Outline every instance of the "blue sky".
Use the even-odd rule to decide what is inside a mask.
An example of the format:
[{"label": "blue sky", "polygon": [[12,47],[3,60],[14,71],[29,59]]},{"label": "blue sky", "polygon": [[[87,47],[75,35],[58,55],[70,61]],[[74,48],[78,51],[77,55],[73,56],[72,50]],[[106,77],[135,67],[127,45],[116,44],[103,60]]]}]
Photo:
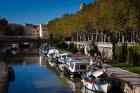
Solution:
[{"label": "blue sky", "polygon": [[74,13],[78,11],[79,11],[79,7],[81,3],[85,3],[87,4],[93,2],[93,0],[0,0],[0,17],[5,18],[10,22],[8,23],[15,23],[20,24],[31,23],[33,24],[46,23],[50,20],[51,20],[55,18],[60,17],[65,13]]}]

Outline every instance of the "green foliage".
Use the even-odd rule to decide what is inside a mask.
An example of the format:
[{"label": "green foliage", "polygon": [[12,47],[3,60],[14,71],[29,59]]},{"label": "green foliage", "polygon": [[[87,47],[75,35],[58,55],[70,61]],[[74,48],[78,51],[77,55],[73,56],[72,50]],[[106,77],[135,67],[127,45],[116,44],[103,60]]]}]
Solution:
[{"label": "green foliage", "polygon": [[98,56],[97,55],[101,56],[101,54],[97,46],[98,45],[92,44],[92,48],[87,52],[92,56],[96,56],[94,55]]},{"label": "green foliage", "polygon": [[121,52],[122,50],[120,58],[120,62],[126,62],[128,53],[127,45],[125,44],[122,45],[122,49]]},{"label": "green foliage", "polygon": [[59,42],[62,40],[59,38],[54,38],[51,36],[48,41],[49,43],[50,44],[57,47],[59,44]]},{"label": "green foliage", "polygon": [[19,36],[24,35],[24,27],[22,25],[14,24],[9,24],[6,31],[5,30],[5,35],[8,36]]},{"label": "green foliage", "polygon": [[122,46],[116,46],[115,49],[116,50],[115,53],[115,58],[118,62],[120,60],[120,56],[122,52],[121,49],[122,51]]},{"label": "green foliage", "polygon": [[70,52],[74,53],[78,52],[78,50],[74,45],[74,43],[70,43],[68,49]]},{"label": "green foliage", "polygon": [[85,54],[84,48],[81,48],[80,51],[82,54]]},{"label": "green foliage", "polygon": [[64,50],[68,49],[68,44],[66,44],[64,40],[59,41],[56,45],[57,47],[61,49],[66,49]]},{"label": "green foliage", "polygon": [[128,46],[124,44],[120,46],[117,46],[116,49],[116,60],[121,63],[126,62],[126,61],[130,64],[134,66],[140,66],[140,46],[136,46],[126,47]]},{"label": "green foliage", "polygon": [[52,32],[54,35],[61,36],[69,36],[73,34],[74,33],[93,31],[104,31],[102,30],[110,31],[110,39],[113,46],[113,59],[115,59],[115,46],[117,42],[117,37],[116,35],[117,33],[123,31],[121,32],[134,31],[139,30],[140,24],[140,10],[139,12],[140,5],[140,1],[138,0],[97,0],[96,2],[85,5],[83,9],[75,14],[64,14],[63,17],[52,20],[48,23],[47,28],[47,29],[50,35]]},{"label": "green foliage", "polygon": [[115,54],[116,52],[116,60],[119,62],[123,63],[127,61],[128,51],[127,45],[125,44],[120,45],[122,46],[117,46],[116,49]]},{"label": "green foliage", "polygon": [[88,53],[92,56],[94,56],[96,54],[96,50],[93,48],[89,50]]},{"label": "green foliage", "polygon": [[0,18],[0,35],[4,35],[4,34],[7,29],[8,25],[8,21],[6,19],[2,18]]},{"label": "green foliage", "polygon": [[0,35],[13,36],[19,36],[24,35],[24,27],[22,25],[16,24],[8,24],[8,21],[6,19],[2,18],[0,18]]},{"label": "green foliage", "polygon": [[112,32],[124,31],[130,29],[134,30],[138,29],[139,25],[140,25],[139,18],[140,13],[139,8],[140,8],[139,6],[140,2],[139,2],[136,0],[99,0],[95,2],[85,5],[83,9],[75,14],[64,14],[63,17],[52,20],[48,23],[47,28],[48,32],[53,34],[56,35],[64,36],[69,35],[75,32],[92,31],[99,31],[105,29]]},{"label": "green foliage", "polygon": [[140,76],[140,67],[134,66],[130,64],[126,63],[117,63],[113,62],[111,63],[107,63],[113,66],[118,67],[125,70],[135,73],[139,74]]},{"label": "green foliage", "polygon": [[129,56],[128,54],[129,58],[128,56],[129,63],[133,65],[134,66],[140,66],[140,46],[132,46],[128,49],[129,51],[128,52]]}]

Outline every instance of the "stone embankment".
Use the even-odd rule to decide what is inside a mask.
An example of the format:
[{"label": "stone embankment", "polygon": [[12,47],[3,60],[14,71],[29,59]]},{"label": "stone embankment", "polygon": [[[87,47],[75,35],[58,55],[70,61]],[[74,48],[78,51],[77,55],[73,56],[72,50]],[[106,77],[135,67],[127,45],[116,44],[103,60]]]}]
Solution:
[{"label": "stone embankment", "polygon": [[8,82],[8,76],[9,78],[8,73],[8,66],[2,61],[0,61],[0,93],[6,93]]},{"label": "stone embankment", "polygon": [[112,78],[113,82],[113,84],[114,84],[120,88],[124,93],[140,93],[140,75],[135,74],[128,71],[124,70],[114,67],[107,65],[108,72],[109,72]]}]

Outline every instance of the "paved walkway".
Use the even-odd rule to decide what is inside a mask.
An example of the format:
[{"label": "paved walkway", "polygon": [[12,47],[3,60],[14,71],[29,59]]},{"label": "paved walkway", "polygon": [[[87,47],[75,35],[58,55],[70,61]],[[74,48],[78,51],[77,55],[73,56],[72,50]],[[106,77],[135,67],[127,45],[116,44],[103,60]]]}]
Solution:
[{"label": "paved walkway", "polygon": [[124,87],[122,88],[124,92],[125,93],[140,93],[140,75],[133,73],[125,70],[119,69],[121,68],[114,67],[107,65],[106,66],[107,68],[109,73],[110,73],[111,76],[121,81],[122,82],[123,82],[121,87]]}]

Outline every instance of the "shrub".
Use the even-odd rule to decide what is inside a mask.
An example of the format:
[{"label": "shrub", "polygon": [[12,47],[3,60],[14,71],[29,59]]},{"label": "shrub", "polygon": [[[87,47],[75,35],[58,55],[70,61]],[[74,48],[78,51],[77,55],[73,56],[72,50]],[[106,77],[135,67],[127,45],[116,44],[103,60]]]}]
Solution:
[{"label": "shrub", "polygon": [[68,49],[68,51],[73,52],[71,53],[75,53],[79,51],[78,50],[74,45],[74,43],[70,43]]},{"label": "shrub", "polygon": [[121,52],[122,46],[116,46],[115,48],[116,52],[115,50],[115,57],[116,55],[115,60],[119,61],[120,59],[120,55],[122,51]]},{"label": "shrub", "polygon": [[84,48],[81,48],[80,51],[82,54],[85,54]]},{"label": "shrub", "polygon": [[134,61],[133,57],[134,51],[133,47],[129,47],[128,50],[128,58],[127,58],[129,63],[132,64],[133,64],[133,59]]},{"label": "shrub", "polygon": [[135,46],[131,49],[133,49],[133,53],[132,51],[133,54],[131,54],[133,58],[132,57],[132,62],[133,66],[140,66],[140,53],[139,49],[140,47],[139,46]]},{"label": "shrub", "polygon": [[94,54],[101,56],[101,54],[97,46],[98,45],[93,44],[92,48],[87,52],[92,56],[96,55]]},{"label": "shrub", "polygon": [[62,40],[56,43],[56,47],[60,48],[61,49],[67,49],[68,48],[68,44],[66,44],[64,40]]},{"label": "shrub", "polygon": [[125,44],[123,44],[122,47],[120,60],[122,62],[126,62],[128,53],[127,45]]}]

